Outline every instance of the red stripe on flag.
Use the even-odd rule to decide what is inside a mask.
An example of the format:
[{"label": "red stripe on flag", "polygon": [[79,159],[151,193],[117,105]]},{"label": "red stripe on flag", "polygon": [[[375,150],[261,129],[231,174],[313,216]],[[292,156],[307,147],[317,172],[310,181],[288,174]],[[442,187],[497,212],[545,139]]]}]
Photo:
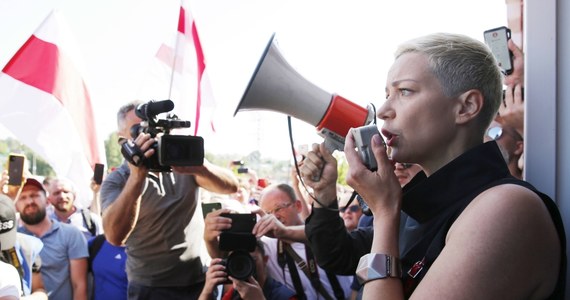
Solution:
[{"label": "red stripe on flag", "polygon": [[56,45],[42,40],[32,35],[3,69],[3,72],[17,80],[53,95],[71,115],[84,146],[89,163],[93,167],[95,163],[101,161],[99,157],[94,117],[89,95],[84,82],[78,71],[73,67],[73,63],[62,54]]},{"label": "red stripe on flag", "polygon": [[194,135],[197,135],[198,130],[198,126],[200,119],[200,115],[202,87],[201,83],[204,71],[205,71],[205,60],[197,30],[195,23],[196,22],[192,22],[192,37],[194,44],[196,54],[198,71],[197,69],[197,90],[196,113],[195,122],[196,126],[194,128]]},{"label": "red stripe on flag", "polygon": [[184,7],[181,6],[180,8],[179,17],[178,27],[178,31],[184,35],[185,33],[185,11]]},{"label": "red stripe on flag", "polygon": [[55,88],[55,76],[57,73],[57,59],[52,59],[59,56],[59,49],[53,44],[47,43],[39,39],[32,35],[17,52],[4,68],[3,72],[18,80],[35,87],[45,92],[52,94]]}]

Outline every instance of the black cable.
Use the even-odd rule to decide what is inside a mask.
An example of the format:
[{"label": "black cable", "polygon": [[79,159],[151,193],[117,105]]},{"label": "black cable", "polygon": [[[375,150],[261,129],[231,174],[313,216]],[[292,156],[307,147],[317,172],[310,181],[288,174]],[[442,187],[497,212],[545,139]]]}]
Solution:
[{"label": "black cable", "polygon": [[[297,176],[298,174],[299,179],[307,193],[312,199],[318,203],[324,208],[331,210],[338,211],[338,209],[333,209],[328,207],[324,205],[320,202],[310,193],[303,180],[301,176],[297,161],[292,133],[292,129],[291,116],[287,116],[290,142],[292,153],[296,170]],[[363,213],[369,216],[372,214],[368,206],[360,195],[354,190],[348,202],[344,208],[347,209],[356,197],[363,212]],[[374,116],[376,115],[376,109],[373,103],[370,103],[371,108]],[[375,116],[373,119],[373,124],[378,125]]]},{"label": "black cable", "polygon": [[290,142],[292,153],[297,175],[299,178],[299,180],[307,193],[307,194],[323,208],[334,211],[338,212],[338,209],[334,209],[327,206],[323,204],[319,201],[317,199],[308,189],[304,182],[299,170],[297,158],[295,154],[295,148],[293,139],[292,130],[291,116],[287,116],[289,133]]}]

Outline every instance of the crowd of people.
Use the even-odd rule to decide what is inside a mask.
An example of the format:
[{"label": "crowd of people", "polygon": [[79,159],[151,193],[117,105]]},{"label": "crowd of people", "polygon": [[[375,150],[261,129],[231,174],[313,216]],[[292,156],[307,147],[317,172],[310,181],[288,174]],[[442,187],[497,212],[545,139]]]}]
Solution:
[{"label": "crowd of people", "polygon": [[[244,170],[238,161],[222,168],[205,160],[200,166],[172,166],[171,170],[149,170],[147,165],[127,160],[107,176],[101,184],[72,182],[64,178],[46,178],[43,182],[28,174],[21,186],[8,188],[6,172],[0,183],[5,194],[0,195],[0,299],[278,299],[405,299],[410,297],[436,299],[563,299],[566,269],[565,233],[555,202],[523,180],[524,135],[524,67],[523,52],[510,40],[508,45],[514,56],[514,73],[504,76],[486,45],[464,35],[439,33],[418,37],[399,46],[386,80],[386,100],[376,114],[383,122],[381,135],[373,136],[370,144],[379,168],[368,170],[357,153],[351,131],[346,137],[344,152],[348,163],[347,186],[338,185],[337,159],[321,144],[314,144],[291,174],[290,182],[269,182],[259,179],[254,170]],[[135,101],[122,106],[117,115],[118,132],[143,161],[155,155],[154,138],[146,132],[131,137],[132,128],[143,121],[134,113],[140,102]],[[90,184],[94,193],[94,210],[76,206],[76,184]],[[230,215],[238,213],[255,218],[250,228],[236,232],[243,224]],[[220,203],[214,211],[202,212],[203,203]]]}]

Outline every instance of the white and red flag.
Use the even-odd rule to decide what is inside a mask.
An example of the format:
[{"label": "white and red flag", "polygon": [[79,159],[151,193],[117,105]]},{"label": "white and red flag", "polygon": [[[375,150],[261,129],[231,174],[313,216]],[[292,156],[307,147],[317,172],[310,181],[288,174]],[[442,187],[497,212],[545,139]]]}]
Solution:
[{"label": "white and red flag", "polygon": [[194,19],[190,11],[188,1],[181,0],[177,30],[168,41],[161,44],[156,54],[156,59],[139,93],[139,98],[148,100],[153,99],[157,100],[170,99],[174,102],[175,106],[172,112],[181,119],[191,121],[191,128],[187,134],[200,135],[215,133],[214,121],[215,102],[206,68],[206,61]]},{"label": "white and red flag", "polygon": [[85,207],[90,206],[91,196],[89,186],[95,163],[105,163],[104,149],[103,144],[98,141],[93,111],[89,94],[79,68],[80,59],[62,15],[53,10],[1,71],[0,76],[0,122],[19,140],[45,159],[54,169],[58,176],[67,177],[74,182],[78,190],[78,206]]}]

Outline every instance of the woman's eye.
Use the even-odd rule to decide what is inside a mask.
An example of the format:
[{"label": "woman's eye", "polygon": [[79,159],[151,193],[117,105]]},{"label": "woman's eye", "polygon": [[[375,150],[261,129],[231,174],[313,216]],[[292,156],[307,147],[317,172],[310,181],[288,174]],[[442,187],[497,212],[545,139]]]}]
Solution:
[{"label": "woman's eye", "polygon": [[403,88],[402,88],[400,89],[399,90],[400,94],[403,96],[407,96],[411,94],[412,92],[411,90]]}]

